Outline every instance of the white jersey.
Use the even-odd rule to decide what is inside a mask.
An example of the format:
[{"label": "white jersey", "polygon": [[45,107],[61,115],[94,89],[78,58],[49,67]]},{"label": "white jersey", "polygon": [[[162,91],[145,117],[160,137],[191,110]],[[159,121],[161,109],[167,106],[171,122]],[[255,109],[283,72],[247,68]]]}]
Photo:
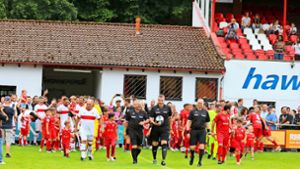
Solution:
[{"label": "white jersey", "polygon": [[89,136],[93,136],[94,134],[95,121],[96,119],[100,119],[100,116],[98,112],[95,108],[90,109],[92,110],[88,110],[85,108],[81,108],[79,112],[78,116],[80,119],[80,133],[84,133],[84,135]]},{"label": "white jersey", "polygon": [[21,120],[23,116],[29,116],[31,111],[29,110],[24,110],[26,111],[22,113],[18,116],[17,121],[18,126],[17,124],[18,127],[19,132],[20,131],[22,124]]},{"label": "white jersey", "polygon": [[77,115],[82,107],[83,109],[83,106],[81,106],[78,104],[76,104],[75,108],[75,112]]},{"label": "white jersey", "polygon": [[65,122],[65,121],[69,119],[69,114],[68,116],[69,112],[69,108],[66,106],[62,104],[60,104],[57,108],[57,113],[58,113],[60,118],[61,128],[62,130],[65,126],[64,124]]},{"label": "white jersey", "polygon": [[37,104],[36,106],[35,104],[34,110],[36,114],[40,119],[37,119],[35,123],[35,130],[37,131],[41,131],[42,126],[41,125],[41,120],[45,118],[46,115],[45,112],[48,107],[44,104],[40,105],[41,104]]}]

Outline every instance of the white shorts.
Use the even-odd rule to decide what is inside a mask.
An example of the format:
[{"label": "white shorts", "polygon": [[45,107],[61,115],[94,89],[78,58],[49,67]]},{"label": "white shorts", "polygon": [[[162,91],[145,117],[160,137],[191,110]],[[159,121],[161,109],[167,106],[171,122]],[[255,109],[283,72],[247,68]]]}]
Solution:
[{"label": "white shorts", "polygon": [[92,141],[94,140],[94,134],[90,132],[84,130],[80,130],[79,132],[81,139],[81,140],[85,140]]}]

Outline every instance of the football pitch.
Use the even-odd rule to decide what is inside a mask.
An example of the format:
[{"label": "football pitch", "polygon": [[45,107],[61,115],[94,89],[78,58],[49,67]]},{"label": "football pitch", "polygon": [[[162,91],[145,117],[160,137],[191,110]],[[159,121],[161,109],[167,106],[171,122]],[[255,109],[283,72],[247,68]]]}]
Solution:
[{"label": "football pitch", "polygon": [[[117,160],[113,162],[109,161],[106,161],[105,154],[105,150],[99,150],[94,155],[94,160],[90,162],[87,158],[85,161],[80,161],[80,152],[73,152],[70,154],[70,158],[64,158],[61,152],[50,153],[42,152],[38,152],[38,147],[29,146],[27,147],[12,146],[12,158],[4,158],[5,164],[0,166],[1,169],[160,169],[175,169],[194,168],[198,168],[196,165],[198,160],[196,160],[194,166],[188,166],[188,159],[184,159],[184,155],[179,152],[174,152],[168,151],[167,166],[163,166],[159,165],[160,161],[161,151],[160,149],[158,153],[158,164],[153,166],[152,161],[152,155],[150,150],[143,150],[139,158],[139,163],[136,165],[132,165],[131,156],[129,152],[124,152],[119,148],[117,152]],[[240,166],[236,165],[234,157],[229,157],[224,165],[218,165],[216,160],[208,160],[206,155],[203,161],[203,166],[199,168],[216,169],[287,169],[300,169],[300,153],[292,152],[275,152],[273,153],[257,153],[253,162],[249,157],[245,160],[244,158]]]}]

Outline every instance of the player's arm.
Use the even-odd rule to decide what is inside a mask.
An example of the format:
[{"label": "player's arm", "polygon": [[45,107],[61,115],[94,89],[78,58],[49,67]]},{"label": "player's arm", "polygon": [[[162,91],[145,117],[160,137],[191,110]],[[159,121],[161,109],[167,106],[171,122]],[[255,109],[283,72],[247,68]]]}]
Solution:
[{"label": "player's arm", "polygon": [[46,125],[45,123],[46,127],[46,132],[48,136],[50,134],[49,127],[49,122],[50,121],[46,120]]},{"label": "player's arm", "polygon": [[155,111],[153,107],[150,112],[149,122],[156,126],[159,126],[159,124],[154,121],[154,117]]},{"label": "player's arm", "polygon": [[110,101],[110,106],[114,105],[113,104],[113,101],[116,96],[116,94],[114,95],[113,96]]}]

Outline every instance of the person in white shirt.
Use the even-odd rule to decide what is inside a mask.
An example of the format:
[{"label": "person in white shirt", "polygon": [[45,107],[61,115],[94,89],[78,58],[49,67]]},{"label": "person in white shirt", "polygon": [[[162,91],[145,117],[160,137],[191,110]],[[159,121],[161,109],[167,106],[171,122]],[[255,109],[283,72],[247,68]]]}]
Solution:
[{"label": "person in white shirt", "polygon": [[294,23],[291,23],[291,26],[289,31],[289,35],[296,35],[297,33],[297,28]]},{"label": "person in white shirt", "polygon": [[297,43],[293,45],[293,47],[295,51],[295,60],[300,60],[300,40],[298,39]]},{"label": "person in white shirt", "polygon": [[[57,108],[57,113],[59,114],[60,120],[60,130],[64,128],[65,126],[64,124],[66,120],[69,120],[69,107],[68,109],[69,103],[69,99],[66,97],[65,96],[62,100],[62,104],[60,104]],[[74,125],[72,124],[75,124],[71,121],[70,120],[71,125],[70,123],[71,127],[71,130],[74,129]]]},{"label": "person in white shirt", "polygon": [[247,28],[245,27],[250,27],[251,25],[251,17],[250,19],[249,14],[247,11],[243,17],[242,16],[241,25],[242,29]]},{"label": "person in white shirt", "polygon": [[[39,117],[38,118],[35,122],[35,131],[36,133],[40,133],[42,129],[42,126],[41,121],[45,118],[46,114],[45,115],[45,110],[49,108],[44,104],[44,97],[42,96],[40,96],[38,100],[38,104],[34,106],[34,110],[35,114]],[[37,141],[38,135],[34,135],[34,143],[38,142]],[[42,135],[41,144],[44,144],[44,138]]]},{"label": "person in white shirt", "polygon": [[86,107],[85,108],[81,108],[77,116],[78,116],[78,119],[76,125],[77,127],[80,120],[80,123],[79,132],[81,139],[80,149],[81,153],[81,160],[83,161],[86,157],[88,155],[89,160],[93,160],[92,149],[93,140],[94,138],[95,122],[96,118],[98,121],[100,118],[100,116],[98,112],[94,107],[94,100],[90,99],[88,99],[86,103]]}]

